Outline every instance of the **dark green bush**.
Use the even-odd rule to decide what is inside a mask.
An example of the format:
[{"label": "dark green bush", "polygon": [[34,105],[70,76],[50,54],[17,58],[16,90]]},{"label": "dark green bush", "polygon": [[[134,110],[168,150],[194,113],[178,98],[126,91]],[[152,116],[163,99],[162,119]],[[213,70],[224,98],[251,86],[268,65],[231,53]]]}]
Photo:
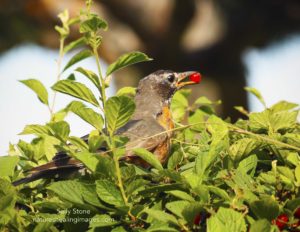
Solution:
[{"label": "dark green bush", "polygon": [[[241,107],[236,108],[248,116],[247,120],[239,120],[234,124],[215,115],[214,106],[220,102],[212,102],[204,97],[198,98],[192,105],[188,105],[189,90],[182,90],[174,96],[172,104],[173,116],[176,122],[175,135],[172,141],[172,151],[164,168],[149,152],[141,149],[135,151],[154,167],[148,171],[132,164],[124,163],[118,160],[124,151],[124,142],[113,133],[127,122],[134,111],[133,88],[123,88],[116,96],[106,99],[105,89],[109,86],[112,73],[126,66],[151,59],[139,51],[126,54],[109,66],[105,75],[101,71],[98,52],[101,41],[100,31],[107,29],[107,23],[89,11],[91,1],[87,1],[87,7],[78,18],[69,18],[67,11],[59,15],[63,25],[55,27],[60,35],[60,52],[58,80],[51,89],[72,96],[82,101],[73,101],[64,108],[55,112],[49,103],[47,90],[40,81],[32,79],[21,81],[36,93],[40,101],[48,107],[51,115],[51,121],[45,125],[27,125],[21,134],[32,134],[36,136],[30,143],[20,140],[18,144],[10,146],[9,156],[0,157],[0,228],[4,231],[177,231],[189,231],[238,232],[247,231],[251,226],[251,231],[275,231],[279,229],[296,230],[298,219],[294,214],[300,204],[299,188],[300,184],[300,128],[297,119],[298,105],[282,101],[258,113],[249,113]],[[11,186],[11,182],[24,176],[24,172],[51,160],[55,153],[62,150],[84,163],[89,172],[69,180],[55,181],[41,180],[16,187]],[[68,113],[74,113],[96,129],[90,133],[87,145],[81,138],[70,136],[69,124],[63,120]],[[90,56],[94,57],[98,66],[98,74],[81,67],[76,69],[72,75],[65,79],[61,79],[63,72],[79,61]],[[82,45],[86,47],[71,59],[65,67],[60,70],[60,63],[65,53]],[[78,25],[83,37],[64,46],[72,24]],[[83,84],[76,80],[76,72],[82,74],[92,82],[99,93],[98,97]],[[108,156],[100,156],[95,153],[96,149],[105,142],[108,147]],[[278,227],[278,215],[288,215],[289,221]],[[256,89],[246,88],[252,93],[265,105],[262,97]],[[188,125],[182,125],[182,119],[187,119]],[[106,134],[103,128],[107,128]]]}]

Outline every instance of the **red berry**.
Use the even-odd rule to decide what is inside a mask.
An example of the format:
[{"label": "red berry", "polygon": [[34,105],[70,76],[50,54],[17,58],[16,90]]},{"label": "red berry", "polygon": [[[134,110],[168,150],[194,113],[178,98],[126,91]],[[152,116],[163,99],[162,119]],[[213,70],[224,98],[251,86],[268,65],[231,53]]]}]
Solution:
[{"label": "red berry", "polygon": [[194,223],[195,225],[199,225],[201,221],[201,214],[200,213],[198,214],[194,217]]},{"label": "red berry", "polygon": [[191,82],[192,81],[196,83],[199,83],[200,82],[202,78],[200,74],[201,73],[195,73],[191,74],[189,78]]},{"label": "red berry", "polygon": [[272,221],[272,223],[277,225],[277,227],[281,230],[285,227],[289,220],[288,216],[286,214],[282,214],[278,216],[277,219]]},{"label": "red berry", "polygon": [[294,217],[300,219],[300,206],[294,213]]}]

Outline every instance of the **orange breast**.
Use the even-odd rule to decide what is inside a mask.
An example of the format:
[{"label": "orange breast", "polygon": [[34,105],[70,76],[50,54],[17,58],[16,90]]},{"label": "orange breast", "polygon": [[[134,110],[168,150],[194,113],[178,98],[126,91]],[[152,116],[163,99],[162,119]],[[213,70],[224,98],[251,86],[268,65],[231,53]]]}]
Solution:
[{"label": "orange breast", "polygon": [[172,117],[171,112],[168,106],[164,106],[162,110],[162,114],[158,116],[158,121],[160,124],[162,126],[167,130],[173,129],[174,128],[174,124],[172,120]]}]

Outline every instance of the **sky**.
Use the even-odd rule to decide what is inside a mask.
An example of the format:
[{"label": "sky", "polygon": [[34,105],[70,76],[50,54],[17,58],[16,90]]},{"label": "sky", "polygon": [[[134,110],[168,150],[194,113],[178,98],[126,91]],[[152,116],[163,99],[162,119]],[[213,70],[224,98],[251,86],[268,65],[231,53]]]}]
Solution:
[{"label": "sky", "polygon": [[[0,121],[0,155],[6,155],[9,146],[9,142],[13,143],[17,143],[20,138],[29,142],[32,136],[17,135],[23,130],[25,125],[30,124],[43,124],[49,121],[50,115],[48,108],[39,101],[34,92],[18,81],[32,78],[40,80],[48,89],[50,105],[53,98],[53,92],[49,88],[56,82],[57,74],[57,63],[58,51],[52,50],[29,44],[24,44],[8,51],[0,57]],[[69,123],[71,128],[71,135],[82,136],[90,132],[92,127],[71,113],[66,119]],[[56,100],[55,109],[58,110],[66,106],[74,98],[58,93]],[[93,59],[89,58],[75,66],[82,66],[95,72],[97,68]],[[89,88],[93,89],[94,87],[87,79],[78,74],[78,80],[86,84]],[[115,92],[113,84],[108,91],[108,96],[110,96]],[[65,57],[64,61],[68,61],[74,54],[71,54]],[[70,73],[66,72],[63,77],[67,77]],[[102,64],[103,70],[105,70],[105,64]],[[63,62],[63,68],[66,62]]]},{"label": "sky", "polygon": [[[39,79],[48,89],[50,102],[52,102],[52,92],[49,88],[56,82],[57,71],[56,60],[58,56],[58,51],[47,49],[31,44],[23,44],[8,51],[0,56],[0,151],[0,155],[5,155],[8,149],[9,143],[17,143],[19,139],[30,141],[31,136],[18,135],[27,124],[42,124],[48,121],[50,116],[47,107],[40,103],[35,94],[29,88],[17,81],[32,78]],[[243,55],[243,60],[247,69],[247,85],[258,89],[263,95],[268,106],[270,106],[280,100],[286,100],[300,104],[300,35],[289,37],[279,42],[272,44],[264,49],[250,49]],[[67,121],[70,123],[72,135],[81,136],[90,132],[93,128],[72,114],[67,117]],[[55,109],[63,108],[72,98],[58,93]],[[250,97],[250,109],[253,111],[261,111],[263,108],[255,98]],[[91,59],[88,59],[78,64],[96,72],[95,62]],[[111,96],[116,91],[113,85],[109,88],[108,95]],[[82,75],[79,79],[90,87],[93,87]],[[67,60],[74,54],[69,54],[63,61]],[[104,68],[106,64],[101,64]],[[67,72],[65,76],[69,76]]]},{"label": "sky", "polygon": [[[300,104],[300,35],[293,35],[279,42],[272,44],[266,48],[261,50],[257,49],[250,49],[245,52],[243,59],[247,69],[247,85],[256,88],[260,90],[268,106],[269,106],[281,100],[289,101]],[[259,111],[263,109],[262,105],[252,96],[250,98],[250,110]]]}]

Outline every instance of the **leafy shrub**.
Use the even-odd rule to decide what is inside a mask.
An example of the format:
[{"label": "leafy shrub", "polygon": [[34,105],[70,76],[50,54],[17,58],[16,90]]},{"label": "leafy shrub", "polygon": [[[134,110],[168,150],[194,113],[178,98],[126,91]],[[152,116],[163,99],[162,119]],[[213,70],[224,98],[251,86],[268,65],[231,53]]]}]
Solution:
[{"label": "leafy shrub", "polygon": [[[37,94],[39,100],[49,108],[51,119],[46,125],[27,125],[21,134],[32,134],[36,136],[30,143],[20,140],[16,146],[10,145],[9,156],[0,157],[0,227],[5,231],[180,231],[220,231],[224,232],[258,231],[277,231],[281,229],[295,230],[299,224],[297,210],[300,204],[300,160],[299,156],[300,144],[299,124],[297,121],[298,105],[282,101],[258,113],[249,113],[241,107],[236,108],[247,116],[247,120],[240,119],[234,124],[215,115],[214,105],[219,104],[204,97],[198,98],[192,105],[188,105],[189,90],[182,90],[174,96],[172,104],[173,116],[176,122],[175,135],[172,141],[172,151],[168,160],[164,167],[148,152],[139,148],[136,152],[154,167],[148,171],[132,164],[119,162],[119,158],[123,154],[125,141],[113,134],[116,130],[127,122],[134,111],[134,89],[128,87],[120,90],[116,96],[106,99],[105,89],[109,86],[112,73],[126,66],[139,62],[150,60],[145,54],[138,52],[126,54],[109,66],[105,76],[101,71],[98,52],[101,41],[100,30],[107,30],[107,23],[90,12],[91,1],[87,1],[87,8],[79,17],[70,19],[67,11],[59,15],[63,25],[55,27],[60,35],[60,51],[58,80],[51,89],[72,96],[82,101],[73,101],[64,108],[54,113],[53,109],[55,96],[51,107],[49,103],[47,90],[40,81],[32,79],[21,81]],[[24,176],[24,172],[49,161],[60,150],[84,163],[88,171],[69,180],[53,181],[41,180],[17,187],[12,187],[11,182]],[[95,58],[98,68],[98,74],[81,67],[73,71],[82,74],[91,81],[99,93],[96,97],[85,85],[77,81],[74,73],[66,79],[61,80],[61,74],[74,64],[90,56]],[[95,128],[88,137],[88,144],[78,137],[70,136],[70,126],[64,119],[68,113],[74,113]],[[73,57],[60,72],[60,63],[65,53],[82,45],[88,46]],[[82,37],[64,46],[72,24],[78,25]],[[107,156],[98,156],[95,151],[104,143],[108,146]],[[265,105],[260,93],[256,89],[246,88],[252,93]],[[188,121],[187,125],[182,124],[183,119]],[[281,218],[289,218],[284,223]]]}]

